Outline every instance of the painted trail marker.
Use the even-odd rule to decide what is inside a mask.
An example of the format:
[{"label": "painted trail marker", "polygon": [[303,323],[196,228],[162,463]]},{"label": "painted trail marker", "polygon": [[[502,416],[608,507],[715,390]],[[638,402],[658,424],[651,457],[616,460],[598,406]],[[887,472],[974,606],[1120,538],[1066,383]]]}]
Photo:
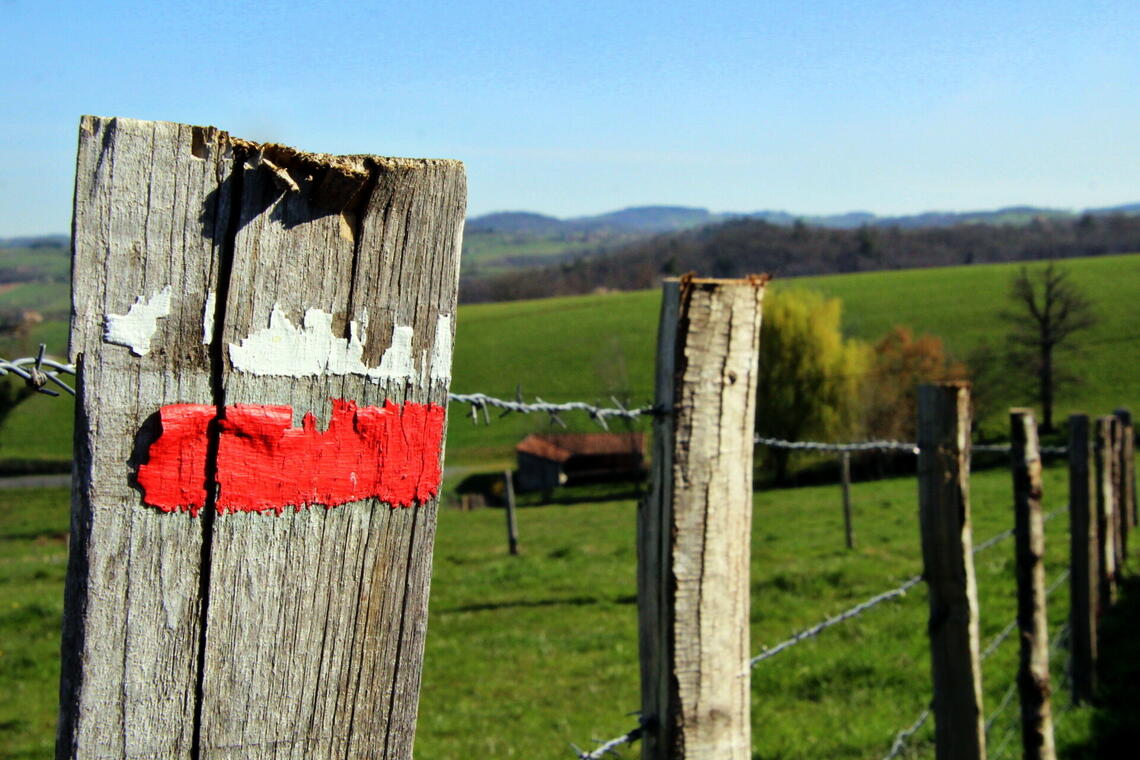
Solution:
[{"label": "painted trail marker", "polygon": [[465,189],[462,165],[455,161],[319,155],[242,141],[213,128],[84,116],[80,128],[75,201],[71,358],[78,366],[77,436],[57,758],[410,758],[416,717],[451,358]]}]

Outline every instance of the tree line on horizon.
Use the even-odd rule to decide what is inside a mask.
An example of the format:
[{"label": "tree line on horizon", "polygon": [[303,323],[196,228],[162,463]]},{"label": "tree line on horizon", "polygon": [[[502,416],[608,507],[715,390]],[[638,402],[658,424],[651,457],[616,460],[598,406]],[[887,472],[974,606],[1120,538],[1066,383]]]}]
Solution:
[{"label": "tree line on horizon", "polygon": [[1025,225],[968,224],[908,229],[895,227],[823,228],[799,222],[787,227],[759,220],[742,219],[685,231],[658,235],[603,254],[583,256],[540,267],[530,267],[488,277],[461,277],[460,303],[507,301],[589,293],[605,289],[636,290],[656,287],[662,278],[692,271],[701,276],[731,278],[762,272],[784,277],[1078,257],[1140,251],[1140,216],[1127,214],[1084,215],[1074,219],[1038,218]]}]

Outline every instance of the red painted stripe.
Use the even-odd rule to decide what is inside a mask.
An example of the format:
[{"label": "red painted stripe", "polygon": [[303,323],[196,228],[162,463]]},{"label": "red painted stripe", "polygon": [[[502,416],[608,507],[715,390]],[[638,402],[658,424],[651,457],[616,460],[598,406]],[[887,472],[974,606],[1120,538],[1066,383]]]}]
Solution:
[{"label": "red painted stripe", "polygon": [[[318,431],[313,413],[305,414],[301,428],[292,428],[292,407],[244,404],[227,407],[220,423],[217,475],[219,513],[276,511],[318,504],[328,507],[373,498],[401,507],[426,502],[438,493],[441,477],[440,461],[444,419],[444,407],[427,404],[385,402],[382,407],[357,407],[356,402],[334,399],[328,430]],[[216,414],[213,406],[178,403],[160,409],[161,434],[149,447],[149,460],[138,469],[138,482],[144,491],[144,503],[169,512],[180,510],[196,515],[206,502],[206,446],[208,426]]]}]

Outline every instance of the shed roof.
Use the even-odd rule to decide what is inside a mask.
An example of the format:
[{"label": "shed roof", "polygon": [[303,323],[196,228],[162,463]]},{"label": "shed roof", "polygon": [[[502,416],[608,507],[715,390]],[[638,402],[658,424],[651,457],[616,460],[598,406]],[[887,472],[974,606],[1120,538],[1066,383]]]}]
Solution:
[{"label": "shed roof", "polygon": [[608,455],[636,453],[640,455],[644,449],[644,435],[640,433],[566,433],[562,434],[530,434],[515,447],[517,452],[530,454],[557,462],[564,462],[577,455]]}]

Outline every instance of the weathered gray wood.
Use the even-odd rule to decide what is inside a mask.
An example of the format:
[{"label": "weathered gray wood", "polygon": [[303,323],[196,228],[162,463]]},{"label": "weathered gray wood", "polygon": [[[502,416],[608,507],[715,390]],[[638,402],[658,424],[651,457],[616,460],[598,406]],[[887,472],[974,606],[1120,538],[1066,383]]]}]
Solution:
[{"label": "weathered gray wood", "polygon": [[[223,180],[230,166],[224,135],[214,130],[173,124],[84,117],[80,125],[73,228],[73,304],[69,353],[79,372],[69,567],[62,648],[61,701],[57,757],[189,758],[193,731],[198,662],[202,520],[142,507],[127,462],[136,462],[136,433],[154,428],[152,417],[161,405],[179,402],[212,403],[210,358],[201,338],[207,292],[215,291],[221,243],[212,233],[227,226],[231,202]],[[129,347],[104,342],[107,315],[126,315],[137,300],[159,298],[167,287],[178,290],[167,317],[157,319],[148,351],[139,357]]]},{"label": "weathered gray wood", "polygon": [[1116,545],[1117,537],[1114,492],[1113,418],[1104,416],[1097,419],[1095,437],[1096,506],[1097,516],[1099,567],[1099,610],[1101,614],[1116,601],[1117,557]]},{"label": "weathered gray wood", "polygon": [[936,731],[936,757],[940,760],[982,760],[985,756],[985,738],[982,702],[976,580],[973,563],[972,534],[969,495],[969,468],[970,402],[968,385],[960,383],[920,386],[918,394],[918,442],[919,510],[925,578],[929,589],[931,653],[934,691],[933,708]]},{"label": "weathered gray wood", "polygon": [[1023,409],[1011,410],[1011,462],[1014,497],[1016,572],[1018,595],[1018,623],[1020,634],[1020,660],[1018,677],[1023,753],[1024,760],[1052,760],[1056,757],[1053,734],[1044,558],[1045,540],[1042,506],[1042,468],[1036,423],[1032,411]]},{"label": "weathered gray wood", "polygon": [[[446,404],[450,377],[432,377],[430,364],[440,316],[454,316],[465,194],[462,165],[452,161],[312,156],[278,149],[260,166],[251,148],[239,157],[240,213],[221,336],[227,350],[224,403],[289,404],[297,427],[308,410],[327,426],[331,397],[377,407],[386,401]],[[377,500],[281,514],[229,514],[216,519],[210,559],[210,596],[203,667],[202,748],[213,758],[411,757],[423,652],[430,572],[438,499],[414,508],[394,508]],[[363,364],[376,368],[392,342],[396,326],[411,327],[412,377],[377,381],[355,374],[294,378],[260,375],[233,368],[233,345],[269,326],[275,309],[299,326],[312,307],[333,315],[334,329],[345,335],[354,320],[365,333]],[[292,191],[279,172],[286,172],[301,191]]]},{"label": "weathered gray wood", "polygon": [[1095,470],[1090,442],[1090,421],[1088,415],[1072,415],[1069,420],[1068,464],[1069,468],[1070,556],[1070,620],[1072,663],[1072,697],[1075,704],[1088,703],[1093,699],[1096,681],[1097,639],[1100,566]]},{"label": "weathered gray wood", "polygon": [[757,351],[765,277],[746,280],[681,279],[665,282],[658,347],[656,402],[670,412],[655,420],[652,491],[639,510],[639,625],[641,646],[643,758],[720,758],[739,760],[751,757],[749,697],[749,556],[752,500],[751,487]]},{"label": "weathered gray wood", "polygon": [[514,556],[519,554],[515,496],[512,474],[510,470],[505,470],[504,475],[504,486],[505,508],[507,524],[508,546],[509,553]]},{"label": "weathered gray wood", "polygon": [[1119,408],[1114,413],[1121,427],[1121,446],[1119,454],[1120,469],[1119,474],[1121,508],[1130,529],[1137,527],[1137,499],[1135,475],[1135,431],[1130,410],[1124,408]]},{"label": "weathered gray wood", "polygon": [[843,451],[841,461],[841,472],[843,507],[845,530],[845,544],[847,549],[854,549],[854,538],[850,489],[851,485],[850,464],[850,452]]},{"label": "weathered gray wood", "polygon": [[[324,429],[334,397],[373,407],[391,401],[446,404],[465,187],[459,162],[309,155],[279,146],[258,146],[215,131],[168,124],[85,119],[76,190],[76,296],[72,353],[80,361],[83,415],[79,448],[95,451],[76,498],[77,544],[71,575],[65,653],[73,641],[92,640],[64,671],[60,751],[62,757],[318,758],[333,757],[410,758],[414,732],[437,501],[397,509],[374,499],[336,507],[218,515],[211,496],[199,520],[146,507],[127,483],[129,451],[140,423],[165,403],[289,404],[297,427],[310,410]],[[332,315],[333,337],[349,338],[355,321],[367,367],[378,366],[399,325],[411,334],[407,373],[372,379],[359,372],[282,375],[282,368],[235,365],[233,347],[270,325],[275,309],[300,329],[308,308]],[[104,314],[123,314],[135,298],[155,293],[170,284],[173,308],[143,358],[101,340]],[[126,540],[137,547],[139,570],[122,563]],[[91,650],[110,663],[101,672],[91,666]],[[132,403],[110,406],[106,395],[118,392]],[[117,182],[125,188],[119,197],[105,190]],[[123,229],[107,243],[105,226]],[[125,707],[126,685],[138,690]],[[283,481],[303,474],[282,471]]]}]

